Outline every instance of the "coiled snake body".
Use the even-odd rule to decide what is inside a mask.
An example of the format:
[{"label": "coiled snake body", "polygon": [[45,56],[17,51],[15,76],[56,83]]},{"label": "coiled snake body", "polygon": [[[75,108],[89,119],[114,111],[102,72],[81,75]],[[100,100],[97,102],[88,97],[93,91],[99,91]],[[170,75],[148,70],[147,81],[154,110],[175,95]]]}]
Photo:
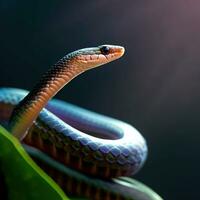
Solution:
[{"label": "coiled snake body", "polygon": [[55,64],[41,79],[31,92],[19,89],[9,88],[0,88],[0,122],[5,125],[9,131],[23,142],[26,149],[39,165],[47,171],[61,186],[69,194],[83,196],[92,199],[135,199],[142,200],[149,199],[148,195],[142,194],[139,190],[131,188],[128,184],[128,178],[125,184],[121,184],[120,179],[110,179],[122,176],[128,176],[137,172],[143,164],[147,155],[147,148],[145,140],[135,128],[121,121],[98,114],[58,100],[52,100],[48,102],[63,86],[79,74],[89,69],[105,64],[122,56],[124,52],[124,48],[119,46],[109,45],[101,45],[103,46],[82,49],[71,53],[67,55]]}]

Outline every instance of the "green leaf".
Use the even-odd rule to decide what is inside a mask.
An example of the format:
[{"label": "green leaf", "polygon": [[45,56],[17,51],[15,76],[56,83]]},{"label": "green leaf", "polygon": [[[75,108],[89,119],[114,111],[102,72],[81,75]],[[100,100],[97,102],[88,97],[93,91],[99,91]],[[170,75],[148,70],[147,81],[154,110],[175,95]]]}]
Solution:
[{"label": "green leaf", "polygon": [[1,162],[0,169],[1,173],[4,175],[7,188],[8,192],[8,196],[9,200],[28,200],[26,199],[33,200],[43,199],[54,200],[69,200],[64,193],[56,183],[37,166],[24,150],[19,141],[15,138],[6,130],[0,125],[0,148],[1,146],[0,155],[0,164]]}]

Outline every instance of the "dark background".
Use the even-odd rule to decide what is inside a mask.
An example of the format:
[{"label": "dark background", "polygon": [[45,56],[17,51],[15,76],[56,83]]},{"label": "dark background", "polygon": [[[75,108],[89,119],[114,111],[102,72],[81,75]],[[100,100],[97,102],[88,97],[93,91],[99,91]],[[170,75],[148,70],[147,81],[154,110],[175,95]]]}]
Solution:
[{"label": "dark background", "polygon": [[42,74],[46,70],[60,58],[67,53],[80,48],[100,45],[105,43],[123,45],[127,49],[124,58],[98,69],[92,70],[78,77],[57,95],[58,97],[95,111],[124,120],[135,126],[146,138],[149,149],[149,156],[144,168],[134,177],[152,188],[165,199],[175,200],[184,199],[200,199],[199,190],[199,173],[200,161],[199,157],[200,145],[200,108],[199,104],[200,96],[200,6],[199,0],[153,0],[149,1],[139,0],[129,0],[121,1],[117,0],[85,1],[32,1],[0,0],[0,7],[0,86],[23,88],[30,90]]}]

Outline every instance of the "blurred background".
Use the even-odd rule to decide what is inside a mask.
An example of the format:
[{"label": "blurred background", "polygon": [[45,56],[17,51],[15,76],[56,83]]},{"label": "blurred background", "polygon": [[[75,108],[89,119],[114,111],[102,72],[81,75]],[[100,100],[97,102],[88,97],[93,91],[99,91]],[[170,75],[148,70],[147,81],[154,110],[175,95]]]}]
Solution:
[{"label": "blurred background", "polygon": [[78,77],[59,93],[57,97],[91,110],[123,120],[135,126],[143,135],[147,141],[149,149],[149,156],[144,168],[134,177],[153,189],[165,199],[175,200],[182,199],[200,199],[199,188],[199,175],[200,161],[199,157],[200,147],[200,91],[200,4],[198,0],[153,0],[149,1],[139,0],[131,0],[121,1],[117,0],[85,1],[55,1],[51,0],[45,1],[32,1],[0,0],[0,53],[1,57],[0,70],[0,86],[23,88],[30,90],[45,71],[60,58],[69,52],[81,48],[100,45],[105,43],[123,45],[126,49],[126,53],[123,58],[98,69],[92,70]]}]

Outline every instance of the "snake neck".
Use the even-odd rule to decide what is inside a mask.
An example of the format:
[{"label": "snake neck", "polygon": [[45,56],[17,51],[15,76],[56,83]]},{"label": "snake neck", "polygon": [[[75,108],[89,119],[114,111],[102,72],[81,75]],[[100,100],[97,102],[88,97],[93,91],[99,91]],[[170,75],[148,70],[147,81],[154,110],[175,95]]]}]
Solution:
[{"label": "snake neck", "polygon": [[41,80],[37,83],[31,92],[17,105],[12,114],[10,120],[9,125],[9,129],[11,133],[21,140],[25,137],[28,130],[31,126],[33,122],[38,116],[42,109],[52,97],[70,81],[75,77],[84,71],[80,66],[78,66],[76,62],[72,60],[69,60],[65,57],[57,63],[48,71],[44,75]]}]

